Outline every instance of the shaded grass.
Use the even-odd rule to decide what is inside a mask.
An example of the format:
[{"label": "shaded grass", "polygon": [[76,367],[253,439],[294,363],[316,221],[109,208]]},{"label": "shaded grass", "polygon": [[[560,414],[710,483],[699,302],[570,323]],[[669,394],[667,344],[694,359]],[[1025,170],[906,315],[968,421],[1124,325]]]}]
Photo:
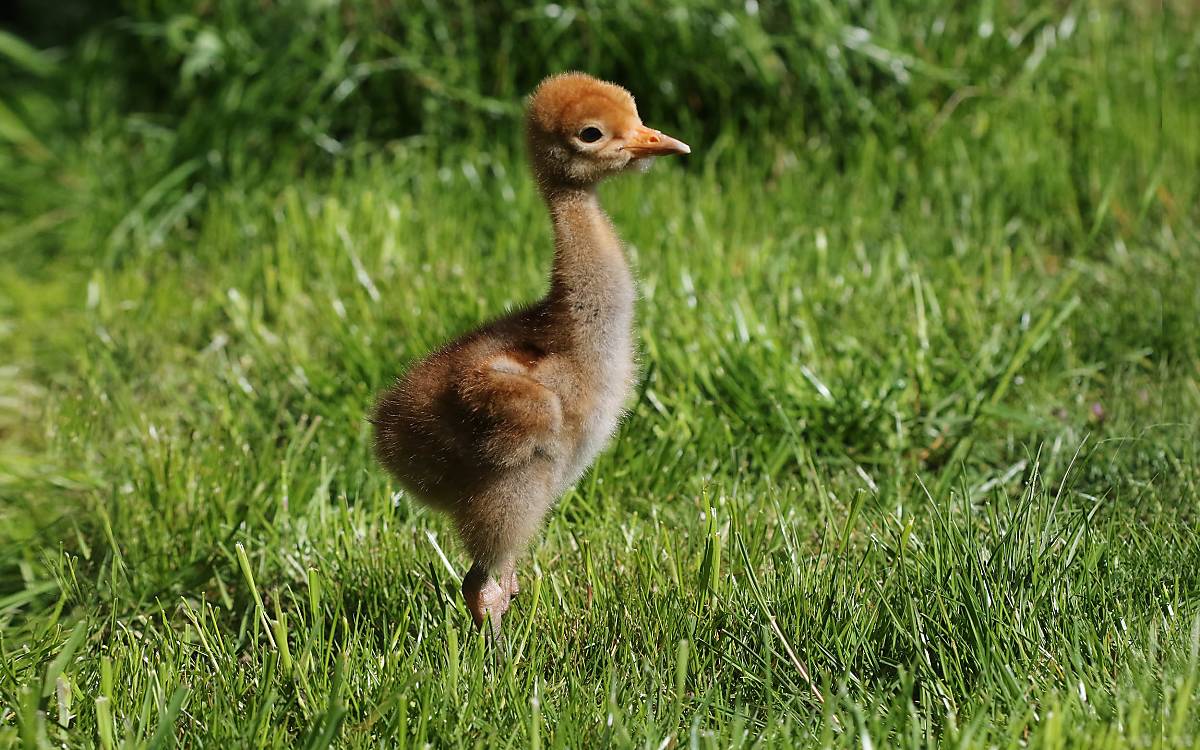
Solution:
[{"label": "shaded grass", "polygon": [[1164,33],[1175,50],[1188,30],[1123,26],[1098,3],[1046,79],[1035,74],[927,116],[921,138],[866,134],[855,154],[800,132],[747,142],[727,132],[690,160],[606,186],[603,195],[641,276],[642,382],[617,442],[560,505],[531,556],[504,645],[474,634],[456,593],[462,562],[448,524],[399,495],[370,460],[365,408],[401,366],[455,332],[543,291],[550,232],[529,180],[508,146],[406,144],[306,177],[253,184],[196,182],[144,193],[121,182],[123,146],[82,143],[109,160],[87,168],[79,205],[110,205],[116,219],[97,240],[91,213],[38,237],[56,250],[6,258],[0,280],[3,343],[16,365],[0,373],[6,408],[0,416],[0,742],[16,744],[347,746],[819,745],[846,746],[1195,746],[1199,739],[1200,536],[1197,532],[1200,290],[1196,171],[1200,146],[1179,134],[1198,121],[1195,65],[1149,54]]}]

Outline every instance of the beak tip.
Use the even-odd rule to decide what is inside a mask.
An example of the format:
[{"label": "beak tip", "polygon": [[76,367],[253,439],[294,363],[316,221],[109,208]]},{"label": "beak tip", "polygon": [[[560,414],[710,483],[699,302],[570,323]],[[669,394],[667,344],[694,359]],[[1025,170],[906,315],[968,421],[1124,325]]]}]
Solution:
[{"label": "beak tip", "polygon": [[635,158],[657,156],[686,155],[692,152],[691,147],[682,141],[652,128],[640,127],[628,147],[635,154]]}]

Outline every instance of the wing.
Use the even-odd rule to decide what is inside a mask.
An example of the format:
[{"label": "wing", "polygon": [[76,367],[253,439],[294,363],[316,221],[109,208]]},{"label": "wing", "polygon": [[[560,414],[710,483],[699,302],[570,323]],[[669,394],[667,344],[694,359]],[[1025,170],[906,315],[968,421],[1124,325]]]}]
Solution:
[{"label": "wing", "polygon": [[529,358],[518,352],[502,351],[490,356],[464,374],[459,383],[459,396],[470,412],[479,418],[482,428],[478,444],[486,457],[503,466],[516,466],[527,462],[540,452],[549,453],[562,427],[562,408],[558,395],[534,378]]}]

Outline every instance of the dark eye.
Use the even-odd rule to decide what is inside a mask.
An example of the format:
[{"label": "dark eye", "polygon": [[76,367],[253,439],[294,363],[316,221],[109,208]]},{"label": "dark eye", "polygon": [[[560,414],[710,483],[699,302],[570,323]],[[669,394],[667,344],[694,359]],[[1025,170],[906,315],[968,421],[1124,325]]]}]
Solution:
[{"label": "dark eye", "polygon": [[579,132],[578,136],[580,140],[586,143],[595,143],[603,137],[603,132],[598,128],[593,126],[589,126],[584,128]]}]

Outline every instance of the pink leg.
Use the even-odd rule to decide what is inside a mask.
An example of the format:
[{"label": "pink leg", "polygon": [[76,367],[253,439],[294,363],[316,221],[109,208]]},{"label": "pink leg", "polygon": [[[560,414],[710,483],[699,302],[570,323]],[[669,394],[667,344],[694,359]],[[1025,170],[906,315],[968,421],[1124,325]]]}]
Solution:
[{"label": "pink leg", "polygon": [[514,597],[518,595],[520,591],[515,566],[515,559],[508,562],[502,570],[500,581],[501,585],[507,589],[510,597]]}]

